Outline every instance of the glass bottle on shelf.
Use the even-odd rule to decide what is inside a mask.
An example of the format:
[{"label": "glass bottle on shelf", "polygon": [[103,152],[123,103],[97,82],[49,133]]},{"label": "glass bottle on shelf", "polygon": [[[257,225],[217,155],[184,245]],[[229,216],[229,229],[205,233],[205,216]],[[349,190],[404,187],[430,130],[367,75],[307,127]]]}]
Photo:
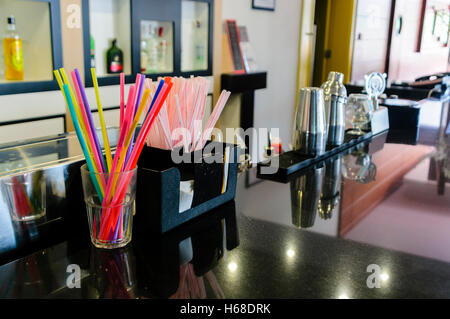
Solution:
[{"label": "glass bottle on shelf", "polygon": [[5,78],[8,80],[24,80],[23,52],[22,39],[16,31],[16,27],[14,15],[7,18],[7,30],[5,35],[3,39],[3,43],[5,64]]},{"label": "glass bottle on shelf", "polygon": [[123,71],[123,54],[122,50],[117,47],[117,40],[113,39],[112,43],[112,47],[107,51],[107,73],[112,74],[119,73]]}]

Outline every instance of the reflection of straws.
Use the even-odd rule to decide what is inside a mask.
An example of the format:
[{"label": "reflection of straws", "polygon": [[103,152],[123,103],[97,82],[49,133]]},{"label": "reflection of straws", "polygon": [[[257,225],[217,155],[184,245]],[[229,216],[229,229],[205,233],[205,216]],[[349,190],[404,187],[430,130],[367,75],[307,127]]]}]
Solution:
[{"label": "reflection of straws", "polygon": [[[33,193],[35,196],[35,200],[30,199],[27,193],[23,183],[21,183],[17,177],[12,177],[12,188],[14,199],[14,204],[17,214],[20,218],[27,217],[31,213],[35,213],[35,208],[39,208],[39,202],[36,200],[39,199],[39,196],[36,196],[36,192],[34,189]],[[34,187],[34,182],[31,186]]]},{"label": "reflection of straws", "polygon": [[207,279],[217,299],[225,299],[225,296],[214,274],[212,271],[209,271],[209,272],[205,274],[205,276]]},{"label": "reflection of straws", "polygon": [[101,263],[104,270],[103,272],[106,282],[110,284],[107,288],[105,292],[105,297],[109,296],[114,297],[130,299],[132,298],[131,294],[127,290],[126,286],[121,269],[123,265],[121,261],[116,259],[117,255],[114,255],[114,257],[109,256],[108,253],[100,252],[101,256]]},{"label": "reflection of straws", "polygon": [[214,294],[217,299],[224,299],[225,295],[219,285],[214,273],[211,271],[207,272],[204,277],[197,277],[194,272],[192,264],[189,263],[180,267],[180,278],[179,287],[175,294],[170,297],[170,299],[207,299],[206,290],[204,280],[205,276]]}]

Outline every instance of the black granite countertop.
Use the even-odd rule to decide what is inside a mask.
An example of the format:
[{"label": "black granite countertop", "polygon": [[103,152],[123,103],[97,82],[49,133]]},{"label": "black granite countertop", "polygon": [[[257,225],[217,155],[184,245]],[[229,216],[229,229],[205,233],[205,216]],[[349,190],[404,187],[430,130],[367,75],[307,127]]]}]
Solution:
[{"label": "black granite countertop", "polygon": [[[68,241],[33,254],[0,267],[0,290],[2,298],[220,298],[436,298],[448,298],[450,293],[450,267],[447,263],[304,231],[247,218],[241,215],[237,217],[240,245],[230,251],[213,244],[214,240],[220,238],[222,228],[220,223],[191,235],[194,259],[181,266],[178,259],[166,255],[170,252],[174,254],[179,247],[171,238],[166,241],[133,239],[132,244],[125,248],[112,251],[98,250],[82,240]],[[368,275],[367,267],[373,263],[389,273],[389,280],[381,282],[381,288],[367,288]],[[68,288],[65,281],[70,279],[66,267],[72,264],[81,265],[81,279],[80,288]],[[229,213],[233,207],[226,207]],[[289,250],[295,252],[291,256]]]},{"label": "black granite countertop", "polygon": [[[266,181],[245,187],[245,176],[240,176],[236,200],[229,202],[164,235],[136,234],[127,247],[110,251],[93,248],[89,241],[86,219],[74,217],[78,208],[68,208],[67,212],[51,213],[42,221],[24,225],[10,220],[4,206],[0,208],[1,231],[0,242],[0,298],[285,298],[450,298],[450,251],[447,244],[450,239],[450,187],[444,174],[448,158],[448,138],[445,134],[448,117],[442,122],[442,111],[440,115],[423,121],[416,139],[411,144],[402,138],[406,131],[392,131],[362,143],[350,153],[340,154],[327,161],[298,173],[292,182],[285,184]],[[80,274],[79,288],[70,286],[77,284],[71,272],[79,266]]]}]

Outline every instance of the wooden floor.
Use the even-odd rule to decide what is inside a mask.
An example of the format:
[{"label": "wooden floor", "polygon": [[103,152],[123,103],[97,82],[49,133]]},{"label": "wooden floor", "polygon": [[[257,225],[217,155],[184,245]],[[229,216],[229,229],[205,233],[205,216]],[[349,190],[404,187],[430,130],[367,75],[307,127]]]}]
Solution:
[{"label": "wooden floor", "polygon": [[433,152],[434,148],[429,146],[414,146],[391,144],[385,144],[384,149],[374,154],[372,159],[377,167],[377,174],[376,181],[368,184],[363,184],[356,182],[346,180],[343,186],[340,227],[340,237],[346,234],[376,207],[381,202],[402,184],[402,180],[403,176],[414,168],[424,157]]}]

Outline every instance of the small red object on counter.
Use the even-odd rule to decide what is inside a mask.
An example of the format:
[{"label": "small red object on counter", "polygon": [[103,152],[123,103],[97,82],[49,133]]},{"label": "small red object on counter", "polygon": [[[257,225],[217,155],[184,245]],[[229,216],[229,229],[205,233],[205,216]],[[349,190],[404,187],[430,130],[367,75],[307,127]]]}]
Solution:
[{"label": "small red object on counter", "polygon": [[271,147],[273,147],[274,153],[274,155],[279,155],[283,153],[282,148],[282,142],[280,138],[274,138],[271,144]]}]

